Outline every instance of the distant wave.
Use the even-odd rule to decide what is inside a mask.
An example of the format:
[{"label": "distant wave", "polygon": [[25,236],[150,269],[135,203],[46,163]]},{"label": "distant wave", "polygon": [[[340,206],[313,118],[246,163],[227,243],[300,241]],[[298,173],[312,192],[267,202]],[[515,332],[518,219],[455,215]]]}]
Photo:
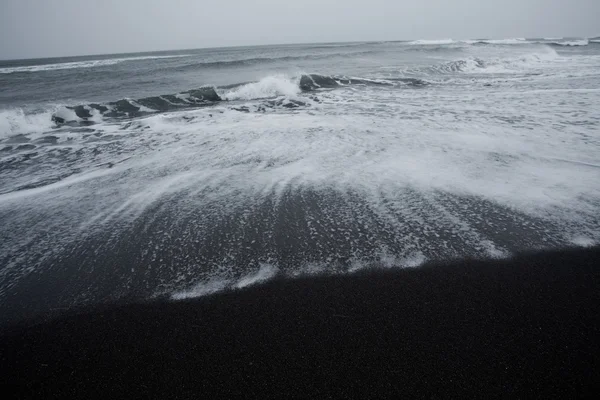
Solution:
[{"label": "distant wave", "polygon": [[190,55],[171,55],[169,56],[145,56],[113,59],[93,60],[73,62],[59,63],[40,65],[10,67],[0,68],[0,73],[3,74],[20,73],[37,72],[84,68],[90,68],[114,65],[123,62],[157,59],[174,58],[187,57]]},{"label": "distant wave", "polygon": [[513,38],[508,38],[504,39],[477,39],[459,40],[459,41],[450,39],[432,40],[418,40],[406,43],[415,46],[441,46],[454,44],[471,45],[516,45],[539,44],[543,44],[561,46],[585,46],[591,43],[597,43],[599,40],[577,39],[549,38],[545,38],[541,40],[537,39]]},{"label": "distant wave", "polygon": [[506,39],[477,39],[463,40],[457,43],[461,43],[469,45],[514,45],[531,44],[536,42],[529,41],[523,38],[508,38]]},{"label": "distant wave", "polygon": [[413,86],[417,87],[426,85],[429,83],[423,80],[413,78],[391,79],[373,79],[350,77],[344,77],[330,76],[314,74],[303,75],[300,80],[299,85],[302,91],[311,91],[320,89],[333,88],[341,86],[354,85],[381,86],[395,86],[400,85]]},{"label": "distant wave", "polygon": [[520,38],[515,39],[504,39],[492,40],[466,41],[467,42],[475,44],[484,44],[507,45],[513,45],[536,44],[543,44],[561,46],[585,46],[589,44],[589,39],[574,39],[566,40],[561,38],[559,39],[550,39],[536,40]]},{"label": "distant wave", "polygon": [[508,38],[506,39],[495,39],[485,40],[481,42],[492,44],[522,44],[528,41],[524,38]]},{"label": "distant wave", "polygon": [[410,42],[407,44],[414,45],[444,45],[456,43],[453,39],[440,39],[436,40],[418,40]]},{"label": "distant wave", "polygon": [[557,41],[550,42],[552,43],[549,44],[560,46],[571,46],[569,47],[578,46],[585,46],[589,45],[590,41],[587,39],[579,39],[575,40]]},{"label": "distant wave", "polygon": [[[359,51],[343,53],[337,53],[313,54],[298,56],[264,57],[245,58],[225,61],[212,61],[192,63],[179,67],[179,69],[220,68],[231,68],[240,66],[255,65],[280,62],[289,62],[307,60],[312,60],[329,59],[339,57],[344,58],[366,56],[372,54],[377,53],[377,50],[368,50],[364,51]],[[171,56],[156,56],[136,57],[115,59],[93,60],[51,64],[0,68],[0,73],[4,74],[19,73],[27,73],[84,68],[91,68],[115,65],[124,62],[157,59],[178,58],[192,56],[190,55],[173,55]]]},{"label": "distant wave", "polygon": [[467,57],[432,65],[413,67],[404,70],[407,74],[419,76],[430,76],[462,74],[503,74],[528,73],[536,70],[541,66],[559,57],[556,51],[550,47],[544,46],[538,50],[525,54],[517,54],[508,57],[490,58],[483,59],[478,57]]},{"label": "distant wave", "polygon": [[241,66],[265,64],[280,62],[288,62],[308,60],[316,60],[329,59],[339,57],[353,57],[370,55],[379,52],[376,50],[368,50],[366,51],[362,51],[346,53],[336,53],[314,54],[295,56],[267,57],[244,58],[235,60],[221,61],[214,61],[202,62],[185,65],[179,68],[180,69],[217,68],[229,68]]},{"label": "distant wave", "polygon": [[559,39],[552,39],[536,40],[520,38],[513,39],[507,39],[487,40],[469,41],[465,41],[466,43],[473,44],[481,44],[504,45],[515,45],[538,44],[545,44],[561,46],[585,46],[589,44],[588,39],[573,39],[569,40]]},{"label": "distant wave", "polygon": [[313,49],[320,49],[341,48],[354,47],[366,45],[373,44],[372,42],[355,42],[345,43],[341,42],[343,43],[324,43],[304,46],[302,47]]},{"label": "distant wave", "polygon": [[475,44],[521,44],[528,43],[526,38],[511,38],[507,39],[481,39],[459,40],[459,41],[451,39],[427,40],[418,40],[407,43],[410,45],[421,45],[425,46],[432,45],[439,45],[462,44],[468,44],[466,45]]}]

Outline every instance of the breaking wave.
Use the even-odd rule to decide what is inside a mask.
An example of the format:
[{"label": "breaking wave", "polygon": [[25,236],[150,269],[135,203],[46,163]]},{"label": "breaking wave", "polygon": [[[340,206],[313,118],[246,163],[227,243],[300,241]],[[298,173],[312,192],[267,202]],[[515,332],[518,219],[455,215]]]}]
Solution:
[{"label": "breaking wave", "polygon": [[300,80],[299,84],[302,91],[312,91],[320,89],[336,88],[336,87],[352,85],[379,86],[396,86],[401,85],[418,87],[427,85],[429,83],[421,79],[411,78],[383,79],[373,79],[349,77],[327,76],[315,74],[311,74],[309,75],[303,75]]},{"label": "breaking wave", "polygon": [[[268,108],[293,108],[309,106],[317,93],[324,90],[333,90],[349,86],[358,86],[400,88],[404,87],[417,88],[431,84],[420,77],[433,77],[431,81],[436,81],[435,76],[462,73],[486,74],[493,73],[518,73],[531,71],[556,58],[559,54],[548,45],[531,53],[519,56],[499,58],[487,58],[469,57],[434,65],[406,69],[402,77],[371,78],[336,75],[306,74],[296,76],[272,75],[255,82],[247,82],[218,87],[208,86],[176,93],[134,99],[126,98],[108,102],[73,105],[58,105],[32,112],[21,109],[0,110],[0,138],[49,130],[57,126],[66,125],[81,126],[97,124],[109,119],[135,118],[151,114],[213,106],[219,103],[264,100],[255,107],[257,111],[264,111]],[[236,103],[232,108],[238,111],[250,112],[253,108]],[[584,45],[574,41],[563,41],[561,45]],[[443,41],[418,41],[422,43],[438,44]],[[515,42],[521,42],[521,39],[510,39]],[[119,59],[131,60],[140,58]],[[118,60],[106,60],[113,62]]]},{"label": "breaking wave", "polygon": [[[421,78],[447,74],[466,73],[484,74],[493,73],[519,73],[538,68],[546,62],[555,59],[558,55],[554,49],[547,45],[532,53],[519,56],[490,59],[484,59],[476,57],[464,58],[439,64],[406,69],[402,77],[371,78],[336,75],[306,74],[296,76],[272,75],[255,82],[247,82],[218,87],[208,86],[176,93],[134,99],[125,98],[110,102],[73,105],[59,105],[33,112],[17,109],[0,110],[0,138],[49,130],[56,126],[67,125],[90,125],[102,122],[107,118],[111,119],[134,118],[152,114],[212,106],[219,103],[259,100],[265,100],[256,110],[263,111],[267,108],[295,108],[309,105],[315,96],[303,100],[308,94],[350,86],[359,86],[400,88],[404,87],[415,88],[427,86],[431,83]],[[234,105],[233,110],[248,112],[252,109],[242,105]],[[584,45],[574,41],[562,42],[564,46]],[[106,61],[117,62],[140,59],[140,57]],[[445,41],[418,41],[418,43],[438,44]],[[501,41],[504,43],[521,42],[521,38]]]},{"label": "breaking wave", "polygon": [[[52,114],[52,121],[58,124],[93,124],[98,122],[103,118],[132,118],[154,113],[210,106],[218,102],[269,99],[284,97],[293,99],[303,93],[351,85],[400,87],[407,86],[417,87],[427,85],[426,81],[414,78],[381,80],[340,76],[331,76],[314,74],[297,77],[288,77],[284,75],[268,76],[257,82],[216,87],[204,87],[179,93],[148,97],[139,99],[123,99],[102,104],[96,103],[82,105],[62,107]],[[296,107],[305,103],[296,100],[284,104],[274,103],[269,106]]]},{"label": "breaking wave", "polygon": [[446,45],[455,43],[457,42],[452,39],[440,39],[436,40],[419,40],[413,41],[408,44],[412,45]]},{"label": "breaking wave", "polygon": [[596,43],[598,40],[581,38],[577,39],[553,38],[536,39],[514,38],[508,38],[504,39],[480,39],[458,40],[449,39],[431,40],[418,40],[407,43],[410,45],[421,46],[440,46],[456,44],[457,45],[524,45],[541,44],[557,46],[586,46],[591,43]]},{"label": "breaking wave", "polygon": [[162,112],[179,109],[209,105],[222,100],[213,87],[205,87],[174,94],[148,97],[135,100],[129,99],[123,99],[113,102],[103,104],[93,103],[85,105],[69,106],[62,108],[52,115],[52,120],[57,123],[62,124],[71,122],[86,123],[93,123],[98,122],[99,117],[117,118],[128,117],[135,117],[151,113]]},{"label": "breaking wave", "polygon": [[555,46],[564,46],[568,47],[581,46],[586,46],[591,42],[586,38],[578,39],[550,38],[549,39],[537,40],[519,38],[515,39],[486,40],[469,41],[465,41],[466,43],[473,44],[511,45],[541,44]]},{"label": "breaking wave", "polygon": [[503,73],[519,73],[534,69],[542,65],[546,62],[556,59],[558,55],[556,51],[547,46],[543,51],[540,51],[515,57],[484,59],[476,57],[472,57],[445,62],[440,64],[408,69],[406,72],[413,74],[442,75],[460,73],[475,73],[480,74]]},{"label": "breaking wave", "polygon": [[222,100],[250,100],[277,97],[278,96],[295,96],[300,94],[300,88],[296,79],[287,77],[283,75],[269,76],[257,82],[249,83],[236,86],[228,90],[220,90]]},{"label": "breaking wave", "polygon": [[589,45],[590,41],[587,39],[581,39],[577,40],[573,40],[559,41],[554,41],[548,44],[559,46],[566,46],[570,47],[581,46],[585,46]]},{"label": "breaking wave", "polygon": [[[112,119],[133,118],[157,113],[211,106],[224,102],[234,102],[266,99],[257,110],[282,107],[291,108],[305,106],[311,101],[299,98],[308,94],[350,86],[361,86],[399,88],[408,87],[417,88],[427,86],[430,82],[416,77],[389,77],[382,79],[336,75],[305,74],[298,76],[272,75],[255,82],[248,82],[218,87],[208,86],[176,93],[134,99],[126,98],[104,103],[94,103],[64,106],[54,106],[49,109],[33,112],[27,112],[21,109],[0,110],[0,137],[5,137],[49,130],[58,125],[90,125],[100,123],[107,118]],[[406,71],[409,76],[431,76],[458,73],[508,73],[526,71],[558,56],[556,51],[546,45],[543,50],[518,57],[492,59],[466,58]],[[236,105],[233,110],[249,112],[251,108]],[[418,41],[418,43],[438,44],[445,41]],[[106,61],[117,62],[141,58],[123,59]]]},{"label": "breaking wave", "polygon": [[48,130],[52,128],[51,118],[54,111],[49,110],[38,112],[27,112],[21,108],[10,109],[0,110],[0,139],[17,135],[25,135],[43,130]]},{"label": "breaking wave", "polygon": [[407,43],[410,45],[421,45],[423,46],[461,44],[465,45],[480,44],[498,44],[502,45],[532,43],[523,38],[510,38],[506,39],[480,39],[458,40],[449,39],[429,40],[418,40]]},{"label": "breaking wave", "polygon": [[486,44],[507,45],[520,44],[524,44],[528,43],[527,39],[523,38],[510,38],[506,39],[493,39],[479,40],[474,43]]}]

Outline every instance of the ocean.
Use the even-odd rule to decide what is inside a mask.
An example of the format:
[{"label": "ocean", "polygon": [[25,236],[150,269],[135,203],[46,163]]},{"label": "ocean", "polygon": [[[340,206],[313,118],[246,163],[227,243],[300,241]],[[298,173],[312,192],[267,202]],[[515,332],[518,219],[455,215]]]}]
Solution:
[{"label": "ocean", "polygon": [[165,297],[177,300],[245,287],[279,276],[295,277],[316,274],[346,274],[372,267],[409,268],[431,261],[502,258],[521,252],[594,245],[600,243],[600,39],[504,39],[312,44],[208,49],[0,62],[0,323],[69,310],[77,306]]}]

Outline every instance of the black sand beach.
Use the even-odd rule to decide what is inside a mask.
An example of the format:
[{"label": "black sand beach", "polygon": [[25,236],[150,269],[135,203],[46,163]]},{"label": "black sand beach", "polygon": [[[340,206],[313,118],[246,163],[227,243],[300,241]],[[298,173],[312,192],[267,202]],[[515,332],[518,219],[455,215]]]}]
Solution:
[{"label": "black sand beach", "polygon": [[263,285],[192,300],[177,302],[162,300],[140,304],[120,304],[79,311],[47,321],[30,321],[20,326],[4,327],[0,341],[1,366],[0,377],[3,391],[19,398],[227,398],[239,397],[282,398],[375,398],[397,396],[437,398],[573,398],[592,397],[600,381],[597,363],[599,355],[600,248],[522,255],[509,260],[460,262],[449,265],[426,265],[419,268],[363,271],[353,275],[313,277],[271,281]]}]

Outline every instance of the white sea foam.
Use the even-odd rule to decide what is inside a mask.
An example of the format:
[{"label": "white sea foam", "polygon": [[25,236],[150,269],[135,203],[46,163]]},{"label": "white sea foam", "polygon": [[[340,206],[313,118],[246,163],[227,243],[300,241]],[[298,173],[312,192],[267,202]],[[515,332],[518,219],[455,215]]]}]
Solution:
[{"label": "white sea foam", "polygon": [[20,73],[29,72],[38,72],[59,70],[85,68],[91,68],[115,65],[116,64],[125,62],[157,59],[174,58],[187,57],[190,55],[172,55],[168,56],[147,56],[120,58],[82,61],[61,63],[38,65],[10,67],[0,68],[0,74]]},{"label": "white sea foam", "polygon": [[102,113],[98,110],[89,106],[85,106],[84,108],[88,111],[90,115],[91,116],[87,118],[87,120],[95,123],[99,123],[103,122],[103,118]]},{"label": "white sea foam", "polygon": [[259,269],[237,279],[237,281],[232,277],[230,271],[229,276],[214,276],[205,281],[199,282],[190,289],[175,292],[171,296],[172,299],[177,300],[206,296],[211,294],[229,289],[243,289],[269,280],[276,276],[279,272],[278,268],[271,264],[265,263],[261,263]]},{"label": "white sea foam", "polygon": [[520,44],[525,44],[530,43],[524,38],[509,38],[505,39],[489,39],[478,41],[482,43],[493,44],[503,45]]},{"label": "white sea foam", "polygon": [[270,264],[261,264],[259,269],[257,272],[253,272],[241,278],[234,286],[235,288],[240,289],[248,287],[271,279],[278,273],[278,268]]},{"label": "white sea foam", "polygon": [[114,59],[109,59],[105,60],[98,60],[74,62],[52,64],[27,66],[11,67],[0,68],[0,73],[4,74],[30,72],[37,72],[69,69],[86,68],[90,68],[113,65],[123,61],[122,60]]},{"label": "white sea foam", "polygon": [[25,190],[15,191],[3,194],[0,194],[0,206],[10,205],[11,203],[25,200],[30,197],[36,197],[44,193],[51,192],[55,192],[60,189],[67,188],[70,186],[83,183],[87,181],[92,180],[119,172],[118,168],[113,169],[100,169],[87,172],[80,174],[74,175],[58,182],[35,188]]},{"label": "white sea foam", "polygon": [[462,72],[462,73],[485,74],[495,74],[520,73],[541,68],[547,67],[548,62],[555,60],[559,57],[557,52],[553,49],[549,47],[545,47],[534,52],[528,52],[521,55],[513,54],[507,57],[482,59],[478,57],[471,57],[448,62],[427,68],[428,70],[443,74]]},{"label": "white sea foam", "polygon": [[433,40],[419,40],[411,42],[408,44],[417,45],[435,45],[464,44],[470,45],[475,44],[482,43],[500,45],[512,45],[535,44],[545,44],[550,43],[565,46],[584,46],[588,45],[590,41],[587,39],[580,39],[566,40],[562,38],[544,38],[543,41],[528,40],[525,38],[506,38],[504,39],[471,39],[456,41],[451,39]]},{"label": "white sea foam", "polygon": [[578,40],[558,41],[554,41],[553,44],[554,44],[562,46],[569,46],[573,47],[578,46],[585,46],[589,45],[589,40],[587,39],[580,39]]},{"label": "white sea foam", "polygon": [[222,98],[228,100],[250,100],[255,99],[270,98],[278,96],[285,96],[292,97],[296,96],[300,93],[300,89],[297,78],[293,78],[283,75],[275,75],[266,77],[257,82],[246,84],[231,90],[222,91],[222,93],[219,93]]},{"label": "white sea foam", "polygon": [[600,242],[597,239],[595,240],[589,237],[585,236],[576,236],[572,238],[571,243],[576,246],[579,247],[591,247],[596,245]]},{"label": "white sea foam", "polygon": [[435,40],[418,40],[410,42],[409,44],[414,45],[444,45],[456,43],[453,39],[439,39]]},{"label": "white sea foam", "polygon": [[[281,272],[275,265],[262,262],[258,270],[251,272],[235,281],[232,277],[215,276],[207,280],[195,284],[192,288],[174,292],[170,297],[174,300],[180,300],[205,296],[229,289],[242,289],[271,280]],[[372,266],[388,268],[415,268],[424,264],[427,260],[425,256],[420,252],[415,252],[402,256],[398,256],[385,251],[378,254],[378,258],[376,262],[359,259],[354,259],[346,273],[354,273],[362,269]],[[308,276],[318,275],[329,272],[327,263],[306,263],[308,264],[292,271],[286,275],[291,278],[298,278]]]},{"label": "white sea foam", "polygon": [[[383,252],[379,254],[379,263],[377,263],[378,266],[382,266],[386,268],[415,268],[420,266],[426,262],[427,258],[420,252],[416,252],[403,256],[399,256],[392,254],[388,252]],[[351,268],[351,272],[355,271],[356,267],[352,269]]]},{"label": "white sea foam", "polygon": [[152,113],[157,111],[155,110],[150,108],[142,105],[143,104],[140,104],[134,100],[130,99],[126,99],[130,104],[139,109],[139,111],[143,112]]},{"label": "white sea foam", "polygon": [[222,291],[228,288],[230,284],[230,280],[223,278],[219,278],[215,277],[207,281],[199,283],[191,289],[179,292],[172,294],[172,299],[176,300],[180,300],[205,296]]},{"label": "white sea foam", "polygon": [[51,129],[52,125],[51,117],[52,115],[52,111],[40,112],[27,112],[20,108],[8,109],[0,110],[0,139],[16,135],[26,135],[34,133],[39,133]]}]

